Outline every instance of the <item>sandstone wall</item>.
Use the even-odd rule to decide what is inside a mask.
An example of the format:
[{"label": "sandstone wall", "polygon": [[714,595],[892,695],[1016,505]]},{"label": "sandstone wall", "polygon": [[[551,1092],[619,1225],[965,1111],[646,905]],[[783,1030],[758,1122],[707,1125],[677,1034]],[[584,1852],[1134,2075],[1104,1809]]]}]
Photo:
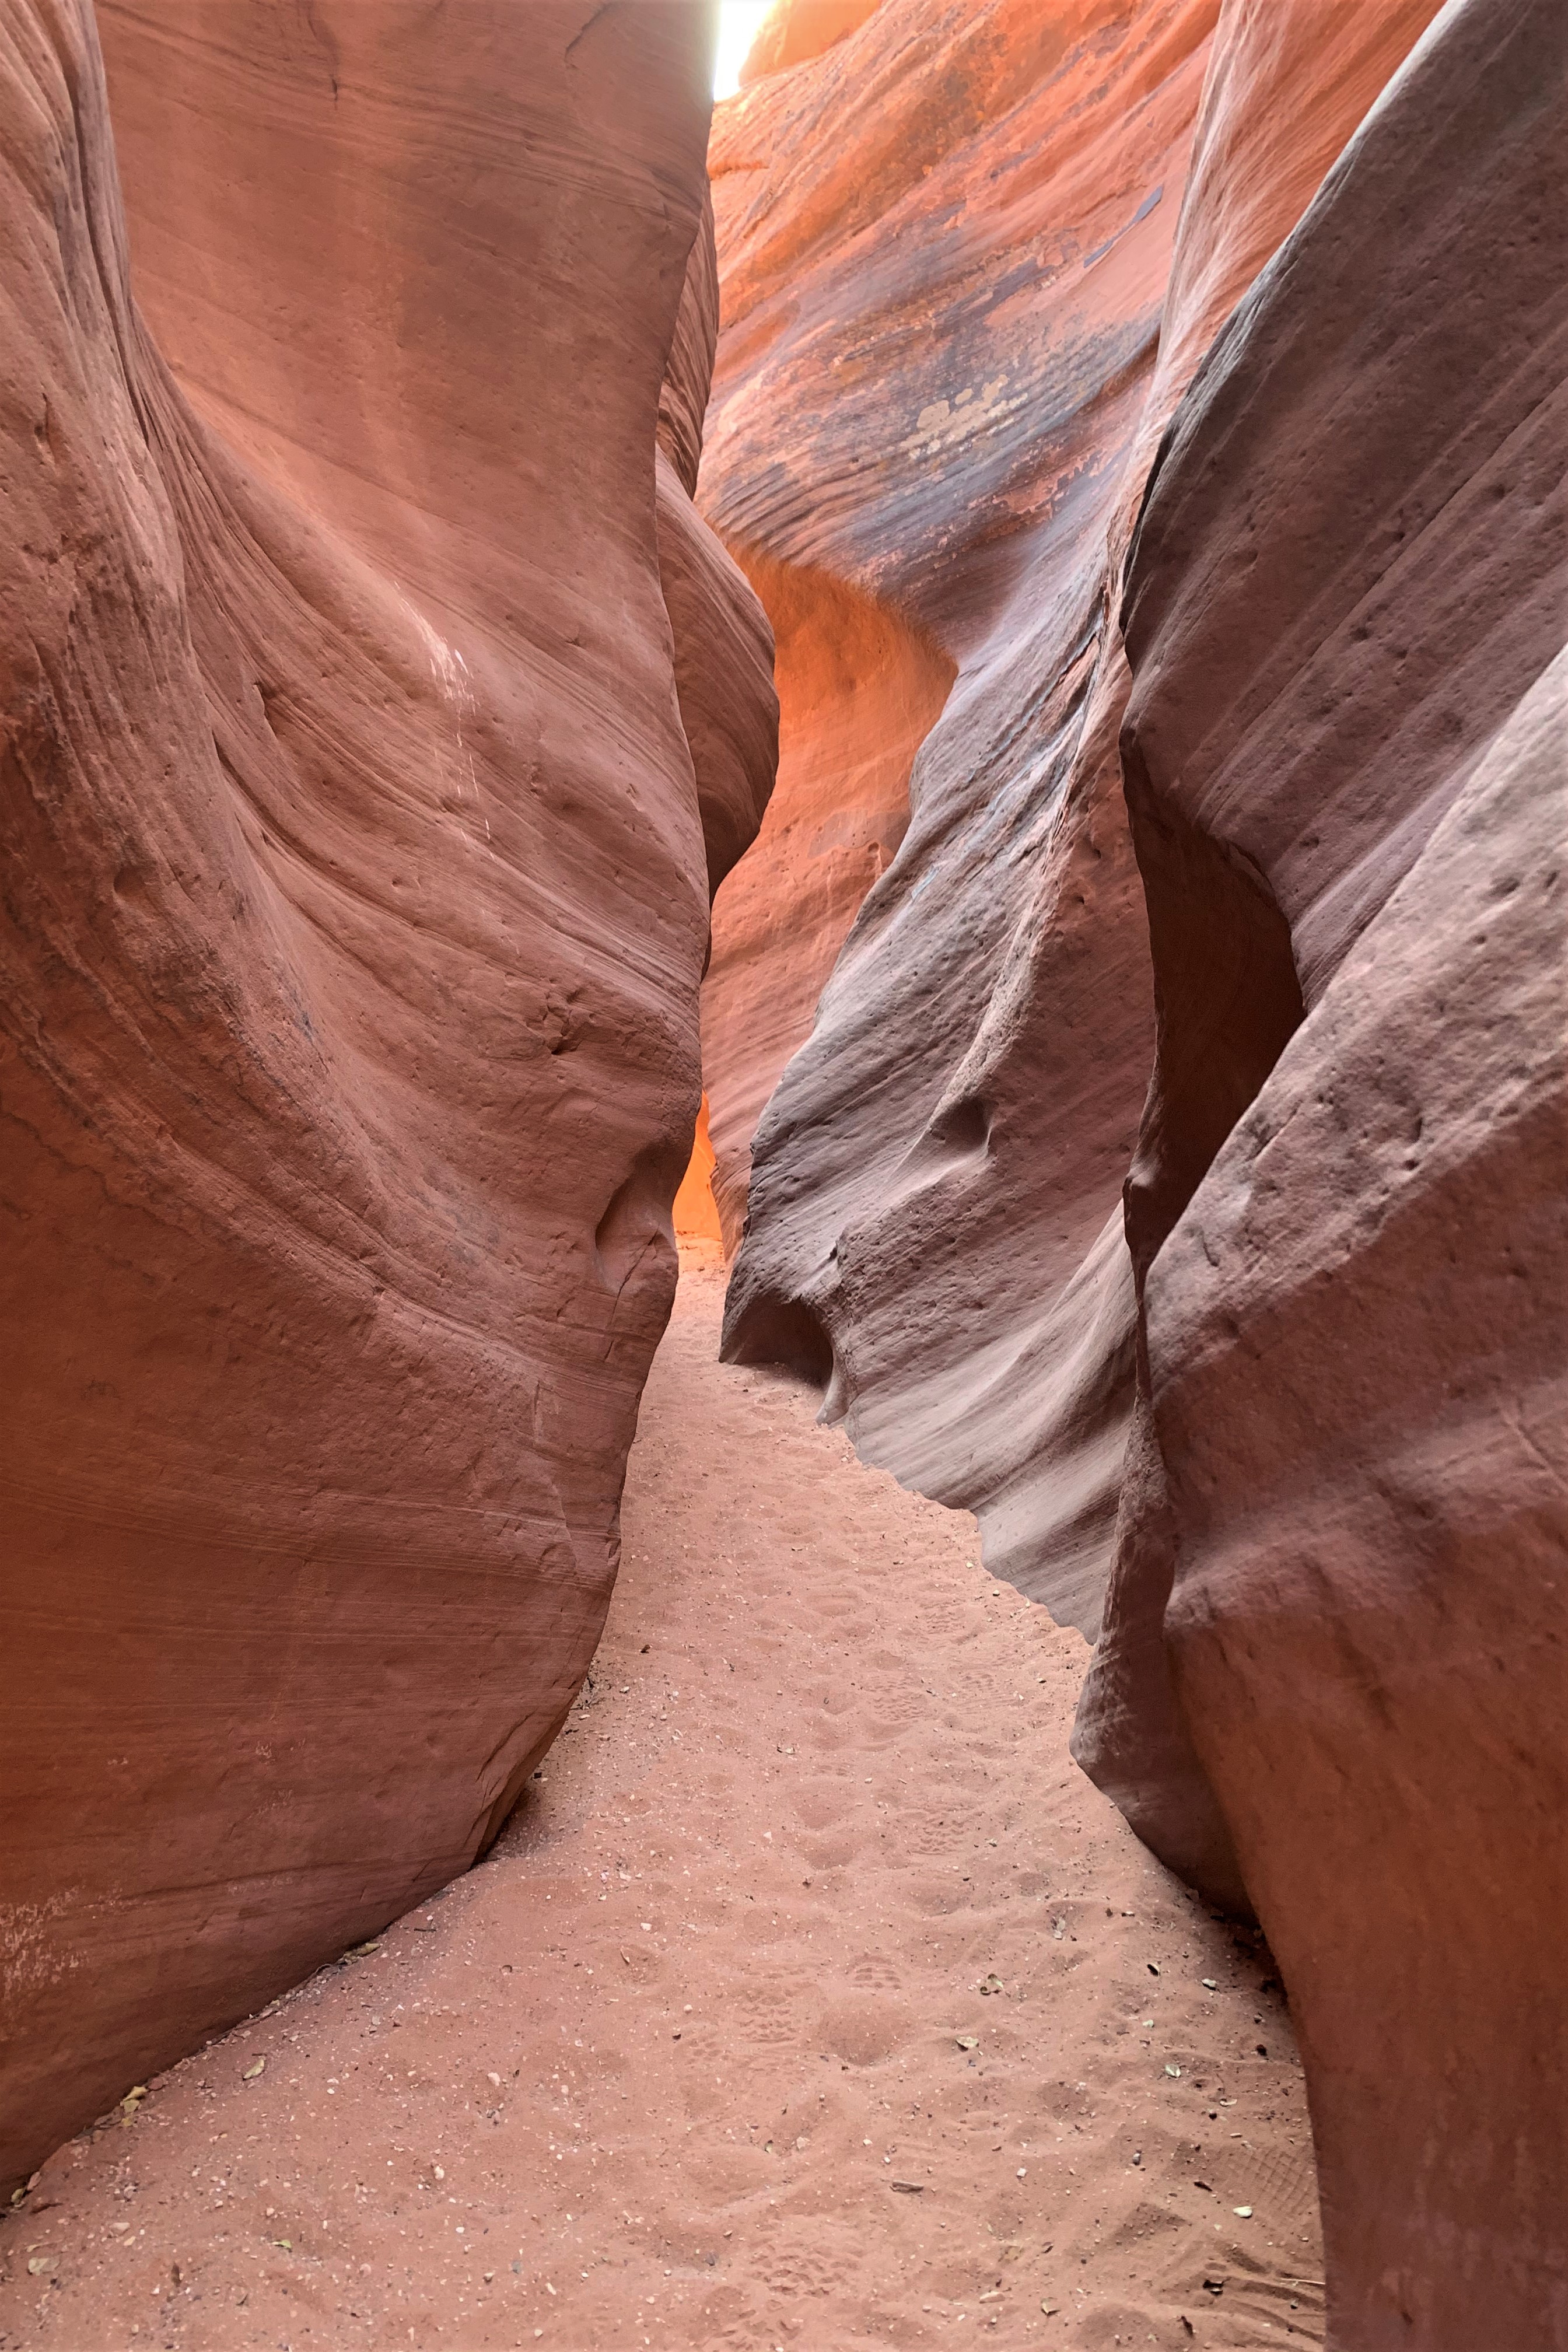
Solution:
[{"label": "sandstone wall", "polygon": [[[1112,765],[1115,712],[1104,688],[1105,544],[1144,400],[1215,7],[1191,0],[1040,10],[1022,0],[963,8],[891,0],[814,63],[759,83],[718,112],[712,156],[725,306],[701,499],[775,604],[752,548],[819,598],[839,583],[878,612],[884,643],[927,646],[928,691],[904,695],[874,823],[884,850],[854,877],[866,898],[805,1043],[754,1135],[749,1237],[731,1286],[726,1347],[742,1356],[783,1351],[833,1375],[830,1403],[868,1456],[984,1519],[988,1560],[1075,1622],[1096,1622],[1130,1391],[1131,1290],[1113,1220],[1152,1047],[1147,953],[1136,919],[1137,880]],[[731,1042],[744,995],[789,1002],[794,905],[810,893],[817,861],[777,854],[796,794],[869,831],[838,751],[891,666],[833,680],[804,737],[791,727],[790,632],[780,630],[785,748],[767,838],[720,897],[704,1012],[704,1061],[722,1171],[732,1100],[749,1121],[762,1090]],[[1020,1092],[998,1073],[1026,1008],[1024,972],[1058,903],[1081,919],[1059,964],[1052,1072]],[[1043,1494],[1033,1474],[1049,1426],[1067,1475]],[[767,893],[773,937],[728,919]],[[1049,1244],[1019,1230],[1047,1194]],[[1082,1097],[1045,1143],[1041,1117]],[[907,774],[908,814],[882,813]]]},{"label": "sandstone wall", "polygon": [[1568,1286],[1563,848],[1568,615],[1568,326],[1561,226],[1568,212],[1559,24],[1543,5],[1450,8],[1347,147],[1300,226],[1233,314],[1173,424],[1129,562],[1123,619],[1135,681],[1122,742],[1127,793],[1148,900],[1158,1008],[1157,1060],[1128,1195],[1128,1233],[1143,1294],[1141,1397],[1106,1626],[1081,1706],[1074,1751],[1166,1859],[1222,1895],[1245,1883],[1279,1958],[1303,2042],[1320,2162],[1335,2342],[1360,2347],[1556,2343],[1568,2326],[1568,2271],[1555,2190],[1568,2150],[1568,2047],[1552,1979],[1567,1922],[1563,1560],[1568,1550]]},{"label": "sandstone wall", "polygon": [[[744,846],[767,792],[766,623],[689,509],[713,311],[702,230],[708,62],[700,9],[319,0],[309,11],[164,0],[104,9],[115,134],[86,0],[22,0],[0,33],[0,457],[7,496],[0,536],[1,809],[8,878],[0,924],[5,1585],[3,2126],[7,2179],[174,2054],[388,1919],[483,1849],[563,1719],[596,1640],[616,1569],[623,1459],[676,1276],[669,1212],[699,1107],[697,992],[708,940],[708,879]],[[131,196],[130,266],[114,145]]]},{"label": "sandstone wall", "polygon": [[[829,1402],[866,1456],[982,1519],[988,1564],[1094,1637],[1109,1569],[1133,1392],[1134,1292],[1121,1203],[1153,1055],[1153,1009],[1143,892],[1128,832],[1116,741],[1129,684],[1116,616],[1116,575],[1163,427],[1217,326],[1282,237],[1436,4],[1227,8],[1158,0],[1126,8],[886,0],[856,34],[718,109],[712,149],[724,313],[700,496],[775,614],[785,720],[780,785],[759,845],[718,898],[703,1046],[726,1240],[739,1237],[751,1151],[751,1234],[731,1286],[726,1346],[740,1356],[782,1351],[833,1376]],[[874,793],[844,750],[889,667],[863,662],[796,697],[788,597],[823,599],[840,582],[957,667],[939,721],[909,693]],[[823,925],[824,842],[850,832],[861,855]],[[873,881],[804,1043],[830,932]],[[886,814],[898,769],[915,751],[902,843]]]},{"label": "sandstone wall", "polygon": [[[981,1517],[991,1566],[1100,1640],[1074,1749],[1162,1856],[1226,1906],[1256,1909],[1280,1959],[1309,2070],[1337,2347],[1552,2345],[1568,2327],[1559,2224],[1568,2052],[1549,1985],[1568,1918],[1561,1837],[1563,1504],[1563,746],[1565,136],[1562,28],[1540,0],[1031,10],[887,0],[827,51],[742,92],[716,131],[723,330],[701,496],[769,599],[768,563],[871,597],[955,662],[954,685],[911,763],[909,829],[851,925],[814,1020],[751,1137],[749,1225],[730,1285],[726,1349],[814,1370],[864,1454]],[[783,995],[795,868],[772,850],[784,804],[728,889],[779,888],[775,944],[752,937],[751,996]],[[704,1012],[716,1135],[744,1057],[728,1026],[738,994],[716,953]],[[827,803],[835,761],[791,731],[786,686],[784,774]]]}]

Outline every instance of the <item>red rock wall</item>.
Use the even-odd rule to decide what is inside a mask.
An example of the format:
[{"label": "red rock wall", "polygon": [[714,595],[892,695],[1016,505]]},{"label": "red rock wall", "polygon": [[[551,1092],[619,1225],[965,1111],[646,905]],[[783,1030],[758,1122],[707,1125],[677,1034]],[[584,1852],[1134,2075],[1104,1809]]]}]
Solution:
[{"label": "red rock wall", "polygon": [[778,765],[779,707],[773,678],[773,641],[767,616],[733,560],[693,507],[719,318],[719,288],[710,195],[693,244],[659,402],[656,460],[656,523],[661,585],[674,635],[674,663],[682,726],[696,772],[710,898],[753,840],[772,793]]},{"label": "red rock wall", "polygon": [[[782,574],[743,553],[785,645],[779,580],[849,581],[956,663],[958,682],[914,761],[908,838],[866,903],[788,1076],[763,1117],[768,1077],[805,1024],[819,934],[797,920],[815,867],[784,847],[795,797],[857,824],[865,800],[818,709],[804,727],[792,715],[786,651],[781,785],[762,838],[719,898],[703,1046],[727,1239],[734,1245],[752,1135],[752,1234],[731,1286],[727,1346],[834,1368],[831,1403],[865,1454],[982,1519],[988,1563],[1092,1636],[1099,1627],[1132,1401],[1134,1296],[1120,1203],[1153,1055],[1152,1007],[1143,894],[1127,830],[1116,741],[1127,690],[1113,583],[1163,427],[1218,323],[1296,219],[1340,145],[1432,12],[1433,0],[1389,8],[1231,6],[1217,47],[1210,5],[933,8],[928,0],[888,0],[859,29],[813,63],[761,82],[716,113],[713,156],[724,316],[700,497],[734,547],[763,550]],[[855,678],[833,682],[843,730],[862,696]]]},{"label": "red rock wall", "polygon": [[[875,596],[953,656],[955,685],[912,763],[909,832],[868,896],[752,1144],[749,1227],[730,1288],[727,1349],[817,1370],[861,1451],[983,1519],[987,1563],[1091,1632],[1111,1591],[1074,1748],[1163,1856],[1225,1903],[1256,1906],[1282,1964],[1308,2066],[1323,2189],[1334,2346],[1549,2344],[1568,2326],[1556,2210],[1568,2061],[1549,1985],[1568,1916],[1561,1838],[1563,1284],[1561,914],[1563,357],[1562,31],[1540,0],[1362,8],[1334,4],[1030,13],[1039,47],[1003,9],[885,4],[825,56],[753,86],[717,133],[724,331],[701,495],[731,541]],[[969,425],[978,328],[1023,423]],[[742,1056],[704,1014],[714,1113]],[[770,871],[766,835],[727,887]]]},{"label": "red rock wall", "polygon": [[[166,2061],[460,1871],[493,1833],[567,1709],[596,1639],[615,1572],[623,1459],[676,1273],[668,1206],[691,1142],[709,876],[741,848],[767,789],[766,630],[738,573],[682,512],[680,418],[700,413],[706,55],[700,10],[468,4],[461,13],[324,0],[304,13],[206,1],[105,9],[116,131],[131,201],[136,310],[93,17],[80,0],[14,7],[0,55],[0,452],[7,496],[0,530],[0,810],[10,883],[1,917],[6,1628],[3,2128],[8,2178]],[[660,592],[671,517],[692,577]]]},{"label": "red rock wall", "polygon": [[1134,684],[1123,740],[1128,800],[1150,908],[1159,1046],[1127,1207],[1144,1303],[1139,1441],[1124,1498],[1107,1623],[1082,1705],[1074,1750],[1165,1858],[1211,1886],[1244,1879],[1281,1963],[1303,2043],[1321,2174],[1334,2342],[1359,2347],[1556,2343],[1568,2323],[1558,2180],[1568,2155],[1568,2060],[1554,1977],[1567,1922],[1562,1566],[1568,1545],[1568,1241],[1560,1183],[1568,1151],[1560,876],[1568,617],[1568,307],[1560,261],[1568,189],[1560,26],[1547,5],[1451,9],[1350,143],[1299,227],[1235,312],[1173,423],[1129,563],[1124,619]]},{"label": "red rock wall", "polygon": [[[957,678],[918,751],[900,851],[866,899],[804,1045],[756,1133],[750,1234],[731,1290],[728,1349],[833,1368],[832,1402],[863,1452],[928,1491],[981,1511],[990,1561],[1071,1618],[1096,1622],[1131,1386],[1131,1288],[1113,1221],[1152,1047],[1146,950],[1138,925],[1104,918],[1138,889],[1113,771],[1114,710],[1100,686],[1107,532],[1145,394],[1214,7],[932,8],[921,0],[891,0],[816,61],[758,84],[717,113],[712,159],[725,308],[700,498],[729,541],[813,579],[841,581],[946,657]],[[704,1010],[704,1066],[721,1154],[756,1111],[736,969],[753,1001],[790,998],[793,899],[811,868],[772,854],[794,791],[832,807],[842,763],[791,729],[786,663],[781,788],[766,838],[721,895]],[[1085,917],[1058,969],[1068,1000],[1051,1088],[1088,1107],[1042,1146],[1043,1087],[1007,1091],[989,1074],[1024,1005],[1018,982],[1045,904]],[[746,961],[719,956],[728,904],[746,895],[771,907],[773,933]],[[1021,1283],[1017,1231],[1049,1170],[1052,1246]],[[1042,1494],[1035,1474],[1047,1423],[1076,1470]]]},{"label": "red rock wall", "polygon": [[819,998],[867,891],[889,865],[908,828],[910,766],[949,692],[953,665],[922,632],[829,575],[744,552],[745,566],[772,621],[781,713],[781,753],[776,782],[758,844],[715,898],[710,967],[703,992],[703,1045],[716,1161],[712,1180],[727,1254],[739,1246],[746,1212],[752,1135],[787,1062],[810,1035]]},{"label": "red rock wall", "polygon": [[742,87],[817,56],[862,24],[879,0],[780,0],[765,18],[738,77]]}]

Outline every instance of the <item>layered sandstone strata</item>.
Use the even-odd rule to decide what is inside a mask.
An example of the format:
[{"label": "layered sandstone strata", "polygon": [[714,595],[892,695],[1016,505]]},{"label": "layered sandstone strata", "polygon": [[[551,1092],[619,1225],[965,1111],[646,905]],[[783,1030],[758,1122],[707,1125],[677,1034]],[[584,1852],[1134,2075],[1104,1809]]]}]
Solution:
[{"label": "layered sandstone strata", "polygon": [[[785,720],[780,786],[758,845],[720,895],[704,1010],[704,1058],[727,1239],[738,1239],[752,1151],[751,1234],[732,1286],[726,1344],[739,1355],[781,1352],[833,1377],[830,1402],[867,1456],[983,1519],[988,1563],[1092,1636],[1099,1628],[1132,1402],[1135,1302],[1121,1203],[1154,1050],[1147,919],[1125,814],[1116,740],[1129,686],[1116,617],[1116,576],[1163,425],[1225,315],[1297,218],[1336,152],[1432,12],[1434,0],[1384,8],[1230,6],[1184,5],[951,7],[891,0],[816,62],[761,82],[718,111],[712,151],[725,311],[700,495],[774,613]],[[873,795],[842,751],[889,669],[851,663],[795,711],[792,599],[821,604],[846,586],[920,642],[957,669],[939,721],[908,694]],[[897,858],[861,856],[863,905],[835,971],[811,1014],[816,967],[827,945],[819,841],[890,837],[887,800],[913,761]]]},{"label": "layered sandstone strata", "polygon": [[[723,1189],[732,1103],[747,1125],[760,1108],[756,1043],[741,1000],[791,998],[791,910],[816,885],[815,839],[871,830],[897,854],[861,858],[862,907],[817,1010],[769,1048],[801,1044],[751,1143],[750,1234],[731,1286],[725,1345],[739,1356],[783,1353],[833,1378],[830,1402],[866,1454],[984,1520],[989,1562],[1077,1622],[1095,1623],[1131,1387],[1131,1286],[1113,1221],[1152,1047],[1147,956],[1113,762],[1115,698],[1105,693],[1105,547],[1147,390],[1213,10],[1174,0],[1123,10],[890,0],[815,61],[756,84],[718,112],[712,154],[725,312],[700,498],[774,608],[774,576],[823,604],[830,589],[878,614],[884,644],[918,644],[930,683],[886,742],[880,808],[844,784],[839,748],[892,667],[847,666],[801,735],[791,726],[790,631],[782,630],[783,772],[765,838],[719,898],[703,1052]],[[1054,978],[1062,1010],[1047,1040],[1055,1064],[1019,1090],[999,1070],[1026,1008],[1021,979],[1059,906],[1071,933]],[[792,857],[791,808],[809,794],[819,803]],[[1049,1241],[1018,1239],[1047,1198]],[[748,898],[771,907],[771,937],[746,917]],[[1035,1465],[1048,1448],[1059,1475],[1044,1493]]]},{"label": "layered sandstone strata", "polygon": [[[707,944],[708,886],[755,829],[770,760],[765,623],[689,506],[713,310],[702,232],[707,58],[700,9],[319,1],[307,12],[199,0],[106,11],[115,137],[86,0],[24,0],[0,45],[0,444],[10,498],[0,551],[5,836],[3,1133],[6,1613],[4,2169],[10,2178],[132,2084],[464,1867],[494,1832],[568,1707],[597,1635],[615,1571],[623,1458],[676,1275],[669,1212],[699,1103],[697,992]],[[130,267],[114,145],[131,194]]]},{"label": "layered sandstone strata", "polygon": [[[1568,1913],[1561,1846],[1563,1297],[1561,835],[1565,337],[1561,37],[1542,0],[1377,8],[1300,5],[1033,12],[1038,47],[1002,11],[885,3],[857,32],[736,102],[720,141],[721,271],[740,289],[702,493],[733,540],[882,599],[957,662],[952,696],[912,764],[909,832],[868,898],[752,1142],[750,1227],[731,1283],[727,1346],[816,1368],[863,1451],[983,1517],[989,1563],[1090,1630],[1114,1574],[1075,1748],[1160,1853],[1226,1904],[1254,1904],[1281,1959],[1306,2056],[1319,2146],[1336,2346],[1550,2344],[1562,2331],[1563,2045],[1550,1985]],[[1026,394],[1013,472],[1003,422],[974,408],[973,289],[989,367]],[[911,431],[856,437],[880,389]],[[1089,199],[1116,186],[1122,236]],[[1012,246],[1037,185],[1049,210]],[[764,416],[795,420],[763,459]]]},{"label": "layered sandstone strata", "polygon": [[1334,2342],[1362,2347],[1554,2343],[1568,2308],[1559,2199],[1568,2134],[1557,1959],[1568,1925],[1563,1565],[1568,1551],[1568,1259],[1562,851],[1568,688],[1568,317],[1561,256],[1568,194],[1558,23],[1542,0],[1447,11],[1343,152],[1301,223],[1233,315],[1173,424],[1129,564],[1124,624],[1135,682],[1122,740],[1127,794],[1148,901],[1158,1009],[1157,1060],[1128,1196],[1128,1231],[1143,1298],[1141,1398],[1106,1627],[1081,1706],[1075,1752],[1167,1860],[1221,1894],[1245,1882],[1283,1967],[1308,2069],[1322,2188]]}]

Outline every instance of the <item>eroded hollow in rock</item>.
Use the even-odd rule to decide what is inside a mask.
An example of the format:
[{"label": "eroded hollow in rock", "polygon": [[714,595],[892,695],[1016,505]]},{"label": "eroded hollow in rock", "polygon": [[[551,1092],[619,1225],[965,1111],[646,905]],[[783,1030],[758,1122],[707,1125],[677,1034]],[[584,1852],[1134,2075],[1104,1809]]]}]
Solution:
[{"label": "eroded hollow in rock", "polygon": [[732,1364],[777,1365],[814,1387],[826,1391],[834,1377],[833,1346],[819,1318],[799,1299],[763,1297],[749,1300],[744,1316],[726,1326],[721,1359]]}]

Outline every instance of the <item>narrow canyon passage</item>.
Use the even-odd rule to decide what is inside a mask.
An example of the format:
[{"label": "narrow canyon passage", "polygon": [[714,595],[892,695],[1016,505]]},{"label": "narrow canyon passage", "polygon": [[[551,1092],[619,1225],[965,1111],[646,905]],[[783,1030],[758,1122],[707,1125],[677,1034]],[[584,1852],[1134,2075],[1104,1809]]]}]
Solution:
[{"label": "narrow canyon passage", "polygon": [[626,1489],[622,1577],[590,1685],[493,1856],[463,1881],[163,2077],[51,2159],[4,2230],[3,2347],[811,2347],[965,2341],[1102,2347],[1321,2341],[1321,2251],[1301,2074],[1265,1950],[1210,1915],[1153,1860],[1066,1755],[1084,1644],[981,1570],[973,1525],[860,1465],[802,1388],[716,1360],[721,1280],[690,1269],[647,1390]]}]

